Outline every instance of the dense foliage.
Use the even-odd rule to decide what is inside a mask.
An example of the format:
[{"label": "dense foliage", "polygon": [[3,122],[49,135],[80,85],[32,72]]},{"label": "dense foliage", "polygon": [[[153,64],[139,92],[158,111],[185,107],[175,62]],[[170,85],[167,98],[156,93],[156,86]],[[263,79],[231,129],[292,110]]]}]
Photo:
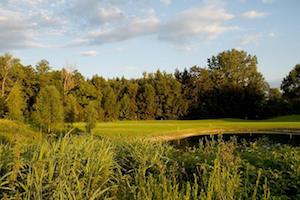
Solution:
[{"label": "dense foliage", "polygon": [[18,140],[0,143],[0,198],[25,199],[104,199],[108,198],[121,199],[217,199],[298,199],[300,192],[300,148],[272,143],[267,140],[261,140],[250,143],[246,142],[239,145],[233,140],[226,142],[222,140],[201,142],[193,147],[178,148],[166,143],[155,143],[142,139],[112,140],[96,138],[92,136],[67,136],[63,138],[42,140],[30,143]]},{"label": "dense foliage", "polygon": [[81,121],[90,121],[92,126],[95,121],[153,119],[211,118],[232,117],[247,119],[263,118],[285,114],[299,113],[299,79],[300,75],[299,64],[284,80],[282,85],[283,95],[279,89],[271,89],[264,79],[263,75],[257,71],[257,58],[245,52],[234,50],[225,51],[209,59],[207,67],[194,67],[180,71],[176,70],[174,74],[158,71],[154,73],[144,73],[142,77],[130,80],[123,78],[105,79],[97,75],[87,79],[77,71],[66,67],[61,70],[52,70],[48,61],[42,60],[35,66],[25,66],[16,58],[8,54],[0,56],[0,117],[23,121],[32,122],[46,131],[50,131],[64,121],[71,123]]}]

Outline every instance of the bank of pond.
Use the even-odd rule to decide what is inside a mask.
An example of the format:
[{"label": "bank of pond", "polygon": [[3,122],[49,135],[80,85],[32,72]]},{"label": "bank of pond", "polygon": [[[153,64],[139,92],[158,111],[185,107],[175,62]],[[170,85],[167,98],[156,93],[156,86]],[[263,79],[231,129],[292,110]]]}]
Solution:
[{"label": "bank of pond", "polygon": [[282,144],[293,146],[300,146],[300,135],[299,131],[295,132],[295,131],[291,132],[278,132],[274,133],[270,132],[245,133],[230,133],[214,134],[210,134],[196,135],[182,138],[178,139],[173,139],[168,141],[169,143],[170,144],[178,148],[182,148],[197,147],[199,144],[199,142],[208,142],[216,140],[221,140],[226,142],[234,140],[239,144],[244,143],[252,143],[261,140],[267,140],[269,143],[274,144],[279,144],[284,145]]},{"label": "bank of pond", "polygon": [[68,136],[44,139],[34,142],[15,139],[10,141],[2,141],[0,145],[0,198],[37,199],[103,199],[107,198],[120,199],[227,199],[300,199],[300,157],[299,136],[278,135],[272,136],[245,135],[232,137],[228,135],[211,137],[192,137],[180,141],[164,142],[154,142],[147,139],[124,137],[112,139],[108,138],[88,135],[82,136]]}]

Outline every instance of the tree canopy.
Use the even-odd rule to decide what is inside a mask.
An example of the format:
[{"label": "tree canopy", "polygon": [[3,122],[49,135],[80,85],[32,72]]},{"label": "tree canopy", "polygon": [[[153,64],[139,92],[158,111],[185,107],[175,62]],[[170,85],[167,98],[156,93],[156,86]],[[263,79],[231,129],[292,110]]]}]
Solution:
[{"label": "tree canopy", "polygon": [[45,86],[45,87],[41,89],[37,97],[36,104],[34,105],[35,111],[35,118],[39,125],[49,133],[54,129],[59,127],[63,121],[63,106],[61,98],[59,91],[54,87],[56,86]]},{"label": "tree canopy", "polygon": [[[299,104],[300,94],[300,64],[296,66],[283,81],[281,87],[283,94],[277,89],[270,88],[263,76],[257,69],[257,58],[244,51],[232,49],[218,54],[209,58],[206,67],[193,66],[189,69],[177,70],[173,73],[169,73],[159,70],[153,73],[144,73],[142,77],[133,79],[118,78],[106,79],[96,74],[90,79],[86,78],[78,71],[65,66],[62,70],[53,70],[47,60],[41,60],[35,67],[23,65],[19,59],[7,54],[0,56],[0,117],[6,117],[11,119],[33,121],[46,131],[50,131],[62,122],[90,121],[94,119],[98,121],[160,119],[189,119],[234,117],[250,119],[269,117],[284,114],[292,114]],[[86,114],[91,110],[93,115],[89,120]]]},{"label": "tree canopy", "polygon": [[281,85],[281,90],[282,88],[284,98],[288,101],[290,106],[289,109],[294,110],[292,111],[296,114],[299,114],[300,112],[300,64],[297,64],[284,79]]}]

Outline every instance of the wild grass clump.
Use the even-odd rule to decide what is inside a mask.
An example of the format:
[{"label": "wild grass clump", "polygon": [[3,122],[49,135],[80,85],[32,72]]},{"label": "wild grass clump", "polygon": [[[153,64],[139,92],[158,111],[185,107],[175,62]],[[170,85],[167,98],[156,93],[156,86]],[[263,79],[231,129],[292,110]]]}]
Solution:
[{"label": "wild grass clump", "polygon": [[7,143],[12,142],[16,140],[20,140],[23,142],[21,143],[37,141],[41,139],[41,134],[33,130],[27,125],[24,125],[26,124],[20,122],[2,119],[0,119],[0,143]]},{"label": "wild grass clump", "polygon": [[[86,135],[87,136],[66,136],[56,139],[44,139],[32,144],[19,142],[0,144],[0,198],[19,199],[137,199],[145,200],[160,199],[180,200],[185,199],[189,200],[198,199],[269,199],[273,198],[282,199],[296,199],[299,195],[298,185],[299,181],[299,147],[279,146],[271,144],[266,141],[261,141],[239,145],[235,139],[227,142],[222,140],[202,141],[197,146],[185,148],[178,148],[167,143],[152,142],[145,139],[126,138],[125,140],[100,138]],[[289,181],[293,185],[288,185]],[[291,195],[287,194],[292,191]]]},{"label": "wild grass clump", "polygon": [[1,171],[7,172],[2,177],[1,191],[2,197],[6,196],[25,199],[95,199],[101,197],[105,197],[109,191],[114,189],[111,183],[114,177],[114,164],[112,146],[107,140],[95,140],[89,137],[66,137],[54,142],[44,141],[37,145],[28,145],[22,149],[18,149],[18,145],[13,145],[8,148],[5,145],[0,148],[8,151],[9,159],[6,158],[5,163],[7,163],[6,168],[1,166]]}]

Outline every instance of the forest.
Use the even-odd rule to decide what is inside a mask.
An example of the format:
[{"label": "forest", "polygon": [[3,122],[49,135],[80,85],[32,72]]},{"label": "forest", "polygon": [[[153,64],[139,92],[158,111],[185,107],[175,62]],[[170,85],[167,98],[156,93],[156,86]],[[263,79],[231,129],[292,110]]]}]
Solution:
[{"label": "forest", "polygon": [[271,88],[263,76],[258,70],[257,57],[240,50],[232,49],[221,53],[208,59],[206,67],[193,66],[189,69],[177,70],[173,73],[157,71],[153,73],[144,72],[141,78],[128,79],[121,77],[106,79],[97,74],[87,79],[78,71],[68,66],[54,71],[47,60],[42,60],[34,66],[26,66],[22,64],[21,60],[9,54],[0,55],[0,84],[1,88],[0,101],[0,117],[29,123],[46,132],[50,132],[60,127],[65,122],[71,124],[75,122],[90,122],[91,129],[97,121],[128,120],[143,120],[154,119],[158,120],[179,119],[232,118],[249,119],[260,119],[289,114],[299,114],[300,110],[299,104],[300,92],[300,64],[296,65],[292,71],[282,81],[281,88]]}]

